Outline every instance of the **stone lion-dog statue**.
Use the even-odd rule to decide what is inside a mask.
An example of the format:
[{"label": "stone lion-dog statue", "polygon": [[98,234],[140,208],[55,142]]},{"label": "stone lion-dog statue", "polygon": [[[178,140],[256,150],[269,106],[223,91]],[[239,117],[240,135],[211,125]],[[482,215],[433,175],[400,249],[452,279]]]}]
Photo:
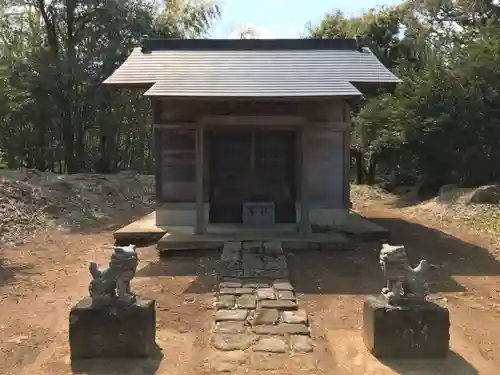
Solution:
[{"label": "stone lion-dog statue", "polygon": [[110,298],[116,300],[133,303],[136,301],[136,295],[131,292],[130,281],[134,278],[138,263],[138,257],[135,245],[128,245],[130,246],[115,247],[109,263],[108,267],[103,269],[99,269],[96,263],[91,261],[89,265],[89,270],[92,277],[89,287],[89,294],[92,299],[101,299]]},{"label": "stone lion-dog statue", "polygon": [[382,295],[385,296],[390,304],[397,304],[403,300],[419,300],[424,301],[429,292],[428,285],[426,281],[426,276],[430,267],[426,260],[421,260],[419,265],[413,269],[409,264],[407,254],[404,246],[401,245],[395,246],[387,244],[383,244],[379,259],[381,268],[386,279],[386,286],[382,290]]}]

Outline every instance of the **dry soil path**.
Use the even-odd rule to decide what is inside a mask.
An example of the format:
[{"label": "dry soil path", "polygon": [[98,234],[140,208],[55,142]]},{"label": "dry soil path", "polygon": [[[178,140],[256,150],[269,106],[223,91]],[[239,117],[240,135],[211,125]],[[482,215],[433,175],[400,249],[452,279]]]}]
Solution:
[{"label": "dry soil path", "polygon": [[72,367],[68,357],[67,322],[70,307],[86,294],[89,278],[86,260],[97,260],[101,265],[106,263],[112,243],[111,231],[82,234],[54,232],[39,236],[19,248],[0,250],[0,374],[133,374],[141,375],[216,374],[229,366],[234,374],[408,374],[475,374],[496,375],[500,366],[500,271],[495,238],[457,231],[429,217],[415,218],[403,217],[400,211],[378,204],[357,206],[359,212],[373,218],[393,232],[394,242],[406,244],[412,261],[425,257],[438,267],[431,284],[432,298],[450,309],[452,322],[451,343],[452,352],[447,361],[415,362],[379,362],[365,353],[360,334],[362,319],[361,309],[364,295],[379,292],[382,281],[377,261],[378,249],[377,245],[365,245],[352,252],[296,252],[287,254],[290,278],[295,288],[299,304],[309,313],[311,332],[315,347],[313,353],[297,354],[235,353],[223,356],[211,346],[210,339],[214,321],[213,312],[217,265],[220,259],[220,253],[175,254],[160,260],[154,247],[140,248],[140,269],[133,283],[138,294],[157,299],[157,341],[162,350],[162,354],[148,360],[106,361],[86,361]]}]

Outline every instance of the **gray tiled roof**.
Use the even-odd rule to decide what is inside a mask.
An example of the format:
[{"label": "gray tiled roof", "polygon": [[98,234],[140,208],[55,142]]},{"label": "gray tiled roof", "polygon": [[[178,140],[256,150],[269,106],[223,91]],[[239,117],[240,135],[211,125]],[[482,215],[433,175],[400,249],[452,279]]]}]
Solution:
[{"label": "gray tiled roof", "polygon": [[351,83],[394,83],[401,82],[365,47],[361,51],[349,49],[250,50],[170,49],[158,49],[144,53],[137,47],[128,58],[104,83],[123,86],[141,84],[153,85],[146,94],[150,96],[196,96],[219,97],[234,96],[259,97],[272,96],[278,97],[297,96],[357,96],[362,95]]},{"label": "gray tiled roof", "polygon": [[192,77],[185,74],[155,83],[144,95],[148,96],[189,96],[212,97],[277,97],[330,96],[358,96],[362,95],[352,84],[346,81],[328,81],[318,76],[295,76],[286,71],[272,76],[251,76],[240,74],[234,74],[222,76],[210,75],[206,77]]}]

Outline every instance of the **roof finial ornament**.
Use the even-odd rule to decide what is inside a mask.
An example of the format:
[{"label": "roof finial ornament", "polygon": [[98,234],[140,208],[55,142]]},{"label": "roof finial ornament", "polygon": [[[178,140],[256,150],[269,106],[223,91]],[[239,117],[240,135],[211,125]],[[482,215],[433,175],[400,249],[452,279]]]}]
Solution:
[{"label": "roof finial ornament", "polygon": [[149,41],[150,40],[149,35],[145,34],[144,33],[141,37],[140,41],[141,51],[143,53],[147,53],[151,51]]},{"label": "roof finial ornament", "polygon": [[361,52],[363,51],[364,44],[361,36],[360,35],[356,35],[355,38],[357,46],[358,51]]}]

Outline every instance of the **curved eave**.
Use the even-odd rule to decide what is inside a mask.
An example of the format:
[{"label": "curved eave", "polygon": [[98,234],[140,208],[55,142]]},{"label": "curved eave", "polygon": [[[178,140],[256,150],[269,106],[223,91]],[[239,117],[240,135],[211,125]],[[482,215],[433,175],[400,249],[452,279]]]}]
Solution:
[{"label": "curved eave", "polygon": [[361,92],[365,95],[375,94],[381,89],[385,91],[390,93],[394,92],[398,84],[402,82],[399,78],[398,80],[382,82],[352,82],[353,85]]},{"label": "curved eave", "polygon": [[209,101],[213,102],[236,101],[261,101],[282,102],[286,101],[290,102],[297,101],[312,101],[328,99],[357,100],[355,101],[361,100],[362,96],[358,95],[338,95],[294,96],[250,96],[246,95],[234,96],[206,96],[168,95],[158,95],[156,96],[148,96],[153,99],[168,99],[196,101]]}]

